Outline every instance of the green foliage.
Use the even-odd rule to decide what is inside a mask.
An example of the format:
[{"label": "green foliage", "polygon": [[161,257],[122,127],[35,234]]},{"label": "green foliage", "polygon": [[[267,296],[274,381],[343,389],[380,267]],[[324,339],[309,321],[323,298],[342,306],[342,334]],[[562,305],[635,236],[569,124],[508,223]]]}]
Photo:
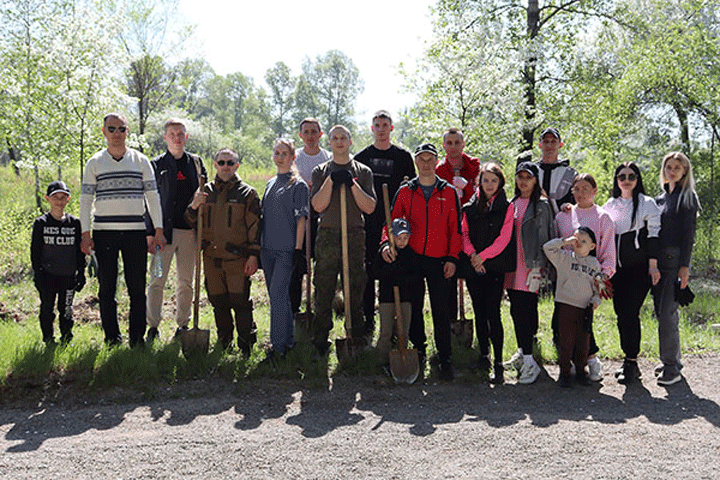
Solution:
[{"label": "green foliage", "polygon": [[318,118],[326,130],[337,124],[342,124],[354,131],[354,122],[353,118],[356,98],[364,89],[364,84],[359,71],[350,58],[339,50],[331,50],[323,55],[319,55],[314,61],[307,57],[302,63],[302,79],[298,81],[295,99],[297,111],[295,124],[299,125],[302,118],[312,116]]}]

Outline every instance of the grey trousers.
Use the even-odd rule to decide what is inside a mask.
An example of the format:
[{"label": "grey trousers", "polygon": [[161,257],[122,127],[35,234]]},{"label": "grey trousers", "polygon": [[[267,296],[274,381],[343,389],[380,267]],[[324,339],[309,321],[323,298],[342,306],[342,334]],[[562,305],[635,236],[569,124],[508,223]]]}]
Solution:
[{"label": "grey trousers", "polygon": [[678,309],[679,305],[675,298],[675,290],[674,283],[678,279],[679,259],[679,248],[667,248],[662,251],[658,259],[658,265],[661,275],[660,281],[653,288],[654,311],[658,321],[659,355],[665,369],[673,373],[679,373],[683,366],[681,362],[681,348],[679,332],[679,318]]}]

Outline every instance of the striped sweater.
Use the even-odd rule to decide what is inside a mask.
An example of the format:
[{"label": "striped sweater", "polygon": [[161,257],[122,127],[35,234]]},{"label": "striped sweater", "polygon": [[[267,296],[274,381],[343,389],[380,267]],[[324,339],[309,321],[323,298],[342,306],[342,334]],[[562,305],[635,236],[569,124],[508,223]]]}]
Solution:
[{"label": "striped sweater", "polygon": [[153,224],[162,226],[161,208],[154,175],[149,159],[139,152],[128,148],[120,161],[115,160],[105,149],[97,153],[87,161],[84,173],[80,198],[80,219],[83,233],[91,230],[91,221],[93,230],[145,230],[144,214],[146,202]]}]

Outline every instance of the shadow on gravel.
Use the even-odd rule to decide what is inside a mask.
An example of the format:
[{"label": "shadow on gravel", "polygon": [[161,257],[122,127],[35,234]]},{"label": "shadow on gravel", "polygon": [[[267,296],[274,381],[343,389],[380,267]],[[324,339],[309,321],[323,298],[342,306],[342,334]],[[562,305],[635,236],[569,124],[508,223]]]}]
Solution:
[{"label": "shadow on gravel", "polygon": [[[649,379],[622,387],[610,376],[605,376],[604,383],[564,389],[545,371],[534,385],[520,385],[511,380],[503,386],[491,385],[461,372],[453,383],[438,382],[433,376],[416,385],[395,385],[384,376],[337,375],[325,385],[263,378],[236,385],[214,381],[201,381],[185,385],[182,391],[168,391],[168,398],[95,405],[76,404],[70,407],[60,404],[42,404],[34,408],[0,409],[0,426],[11,426],[5,435],[5,440],[22,442],[8,447],[7,453],[36,451],[49,439],[75,436],[91,430],[109,430],[121,424],[128,413],[143,407],[148,408],[150,421],[164,421],[170,427],[187,425],[200,416],[211,416],[232,412],[228,418],[238,430],[246,431],[260,428],[264,422],[284,419],[286,424],[299,427],[301,435],[307,438],[323,437],[339,428],[355,426],[370,418],[370,430],[375,431],[390,425],[406,426],[410,434],[421,437],[432,436],[440,426],[468,422],[482,422],[497,429],[525,422],[536,428],[547,428],[561,422],[595,422],[612,425],[621,425],[640,416],[657,425],[673,425],[699,417],[720,428],[720,406],[713,400],[698,396],[685,380],[666,389],[659,388]],[[125,400],[133,397],[133,392],[124,392]]]},{"label": "shadow on gravel", "polygon": [[[38,450],[46,440],[54,438],[69,437],[79,435],[89,430],[109,430],[123,422],[126,413],[136,408],[137,405],[114,405],[110,407],[84,408],[76,412],[53,406],[45,407],[29,415],[24,411],[21,418],[19,413],[11,410],[0,413],[0,425],[14,424],[4,438],[9,441],[18,440],[24,442],[10,447],[5,451],[11,453],[28,452]],[[59,415],[53,409],[65,411]]]},{"label": "shadow on gravel", "polygon": [[667,424],[677,424],[684,420],[701,417],[716,427],[720,427],[720,406],[713,401],[705,398],[698,397],[692,390],[684,377],[681,382],[667,388],[667,398],[663,398],[651,397],[654,402],[653,407],[641,413],[647,417],[652,423]]}]

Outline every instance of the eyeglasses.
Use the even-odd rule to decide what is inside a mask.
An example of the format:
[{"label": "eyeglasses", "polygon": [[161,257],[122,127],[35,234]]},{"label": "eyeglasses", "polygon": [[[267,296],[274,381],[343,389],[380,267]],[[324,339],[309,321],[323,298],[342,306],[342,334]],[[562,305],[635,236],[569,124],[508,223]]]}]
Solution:
[{"label": "eyeglasses", "polygon": [[623,182],[627,180],[630,181],[635,181],[637,178],[636,174],[632,173],[628,174],[619,174],[617,177],[620,182]]},{"label": "eyeglasses", "polygon": [[231,167],[234,166],[236,162],[233,160],[219,160],[217,161],[216,161],[219,166],[224,166],[226,165]]},{"label": "eyeglasses", "polygon": [[127,129],[127,127],[125,126],[121,126],[117,127],[113,126],[107,126],[106,128],[109,133],[113,133],[117,130],[121,133],[125,133]]}]

